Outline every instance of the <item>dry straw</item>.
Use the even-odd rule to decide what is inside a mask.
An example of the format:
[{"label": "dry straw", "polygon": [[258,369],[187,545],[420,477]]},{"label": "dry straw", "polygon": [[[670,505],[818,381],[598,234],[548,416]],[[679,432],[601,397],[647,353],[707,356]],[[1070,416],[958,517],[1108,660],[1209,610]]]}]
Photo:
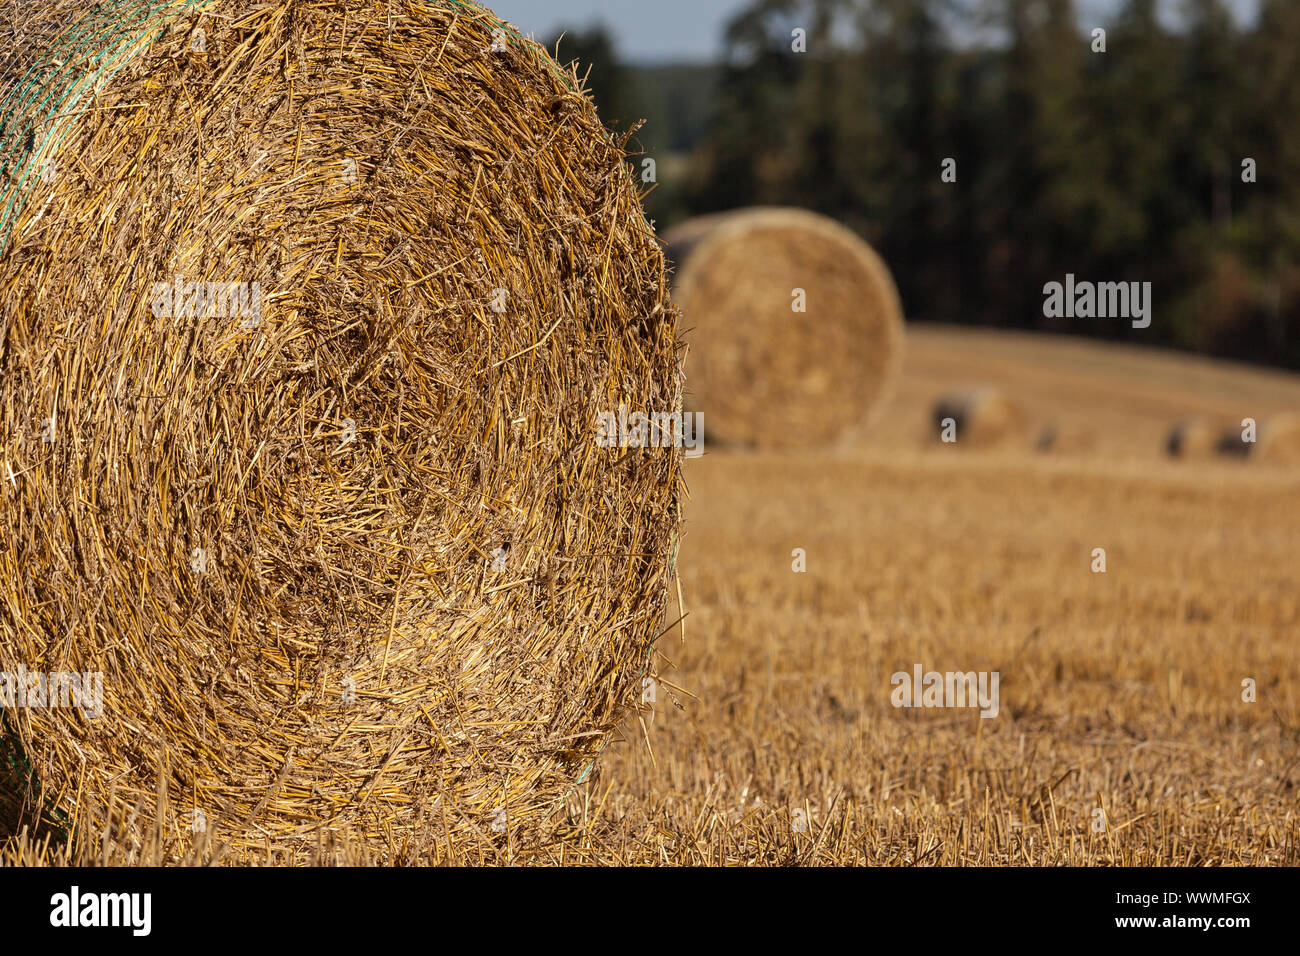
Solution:
[{"label": "dry straw", "polygon": [[1300,464],[1300,413],[1291,412],[1277,415],[1266,422],[1259,437],[1257,456],[1260,460],[1279,465],[1293,465]]},{"label": "dry straw", "polygon": [[[953,392],[941,396],[933,405],[932,420],[937,435],[941,437],[950,419],[955,429],[955,445],[972,447],[990,447],[1017,441],[1027,441],[1028,423],[1023,409],[1002,391],[994,387],[985,387],[980,389]],[[1049,450],[1051,443],[1044,448],[1044,435],[1039,436],[1039,448]]]},{"label": "dry straw", "polygon": [[487,840],[525,852],[641,690],[675,555],[680,454],[670,449],[605,449],[595,443],[597,413],[619,407],[670,412],[680,407],[676,336],[662,253],[642,215],[621,142],[611,141],[573,77],[479,6],[452,1],[117,2],[6,0],[0,72],[3,321],[0,343],[0,671],[103,673],[103,715],[92,720],[74,708],[4,707],[3,825],[36,822],[96,838],[117,805],[126,839],[148,831],[183,848],[202,822],[209,839],[289,857],[336,836],[397,859],[418,840]]},{"label": "dry straw", "polygon": [[903,330],[902,307],[889,270],[871,248],[851,231],[820,215],[798,209],[758,208],[691,220],[665,235],[670,259],[675,263],[674,295],[683,312],[682,322],[689,348],[686,368],[689,405],[703,412],[710,436],[757,447],[804,447],[828,444],[865,425],[891,391],[901,365]]}]

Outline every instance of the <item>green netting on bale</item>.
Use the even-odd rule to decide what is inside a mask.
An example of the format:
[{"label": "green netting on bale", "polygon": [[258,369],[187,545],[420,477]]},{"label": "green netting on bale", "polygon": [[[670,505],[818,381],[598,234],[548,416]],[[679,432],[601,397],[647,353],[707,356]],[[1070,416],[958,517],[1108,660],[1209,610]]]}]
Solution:
[{"label": "green netting on bale", "polygon": [[39,52],[23,74],[4,78],[0,101],[0,206],[0,253],[6,248],[13,225],[32,196],[32,179],[56,155],[87,94],[97,95],[114,75],[132,61],[176,19],[209,3],[213,0],[165,0],[161,2],[119,0],[87,9],[85,18],[69,25]]}]

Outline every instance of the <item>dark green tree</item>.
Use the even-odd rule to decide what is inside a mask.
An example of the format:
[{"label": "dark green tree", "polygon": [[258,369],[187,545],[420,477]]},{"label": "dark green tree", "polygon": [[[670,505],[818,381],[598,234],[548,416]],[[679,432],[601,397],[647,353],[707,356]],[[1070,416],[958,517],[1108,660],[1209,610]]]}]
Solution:
[{"label": "dark green tree", "polygon": [[557,60],[564,65],[574,64],[578,76],[591,94],[603,123],[614,130],[625,130],[641,119],[633,82],[626,67],[620,61],[613,38],[602,24],[583,30],[564,30],[547,44],[548,49],[556,53]]}]

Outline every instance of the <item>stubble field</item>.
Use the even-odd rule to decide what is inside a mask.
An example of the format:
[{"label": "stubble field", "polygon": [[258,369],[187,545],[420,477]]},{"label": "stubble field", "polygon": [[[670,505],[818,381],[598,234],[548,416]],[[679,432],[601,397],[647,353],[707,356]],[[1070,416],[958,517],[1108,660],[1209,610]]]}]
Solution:
[{"label": "stubble field", "polygon": [[[862,440],[832,452],[783,457],[718,450],[693,463],[681,571],[688,617],[661,645],[680,691],[660,694],[647,737],[636,724],[605,761],[586,799],[590,839],[565,849],[568,859],[654,863],[1296,865],[1300,799],[1300,473],[1255,462],[1178,462],[1162,454],[1171,423],[1188,414],[1267,417],[1300,405],[1300,379],[1160,353],[1056,339],[913,326],[903,384],[891,405]],[[1035,423],[1057,424],[1060,452],[1036,453],[1031,440],[987,453],[937,443],[927,415],[934,396],[962,384],[996,384],[1026,405]],[[1000,713],[985,720],[972,709],[897,709],[891,705],[891,674],[924,670],[1000,672]],[[1093,573],[1093,548],[1106,549],[1107,572]],[[806,573],[791,570],[795,548],[806,551]],[[1245,678],[1256,684],[1256,702],[1242,701]]]}]

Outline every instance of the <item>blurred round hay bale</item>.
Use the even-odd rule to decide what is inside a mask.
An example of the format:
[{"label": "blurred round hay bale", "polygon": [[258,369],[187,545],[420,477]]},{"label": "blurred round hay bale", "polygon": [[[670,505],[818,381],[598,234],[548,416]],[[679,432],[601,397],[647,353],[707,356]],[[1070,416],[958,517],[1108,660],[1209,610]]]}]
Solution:
[{"label": "blurred round hay bale", "polygon": [[[936,437],[941,438],[948,419],[955,424],[956,445],[974,447],[991,447],[1012,441],[1027,440],[1028,423],[1021,407],[997,387],[985,387],[978,389],[952,392],[942,395],[933,405],[932,418]],[[1038,437],[1039,450],[1050,450],[1055,438],[1054,431],[1044,447],[1045,434]]]},{"label": "blurred round hay bale", "polygon": [[1249,457],[1257,444],[1248,442],[1243,439],[1243,426],[1228,423],[1221,428],[1219,441],[1216,447],[1217,454],[1226,457],[1244,458]]},{"label": "blurred round hay bale", "polygon": [[69,676],[59,708],[28,698],[3,708],[0,798],[11,811],[99,837],[118,807],[143,808],[126,837],[156,832],[181,847],[200,821],[216,842],[289,856],[335,837],[395,859],[457,839],[526,848],[638,696],[662,618],[676,541],[680,451],[597,447],[597,416],[620,405],[667,413],[681,408],[675,327],[662,251],[641,213],[622,145],[611,141],[574,77],[488,12],[459,2],[185,3],[138,5],[7,0],[0,57],[1,277],[5,290],[0,358],[0,672],[88,676],[79,699]]},{"label": "blurred round hay bale", "polygon": [[1261,431],[1256,455],[1259,459],[1270,463],[1283,464],[1300,464],[1300,413],[1286,413],[1274,417],[1268,421]]},{"label": "blurred round hay bale", "polygon": [[1202,418],[1194,418],[1181,421],[1172,428],[1166,441],[1166,452],[1172,457],[1194,460],[1208,459],[1218,454],[1232,454],[1232,441],[1236,436],[1238,445],[1244,446],[1233,432],[1221,423]]},{"label": "blurred round hay bale", "polygon": [[[818,446],[830,443],[866,423],[891,391],[901,365],[903,328],[902,307],[890,272],[875,252],[854,233],[830,219],[802,209],[756,208],[692,219],[665,235],[670,260],[675,264],[674,295],[682,310],[682,325],[689,349],[686,361],[688,404],[703,413],[710,438],[765,448]],[[794,311],[796,290],[803,290],[807,311]]]}]

